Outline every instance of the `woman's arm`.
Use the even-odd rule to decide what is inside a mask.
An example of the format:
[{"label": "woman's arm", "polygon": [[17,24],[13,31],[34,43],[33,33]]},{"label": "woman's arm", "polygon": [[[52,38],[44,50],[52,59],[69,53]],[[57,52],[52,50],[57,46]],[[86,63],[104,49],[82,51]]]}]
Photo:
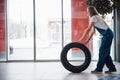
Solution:
[{"label": "woman's arm", "polygon": [[[79,40],[80,43],[86,36],[87,34],[88,36],[88,32],[89,33],[91,29],[94,24],[94,22],[91,22],[88,27],[85,31],[81,38]],[[92,35],[91,36],[92,38]]]},{"label": "woman's arm", "polygon": [[92,37],[95,32],[95,28],[93,26],[93,29],[91,33],[90,32],[89,37],[85,42],[86,45]]}]

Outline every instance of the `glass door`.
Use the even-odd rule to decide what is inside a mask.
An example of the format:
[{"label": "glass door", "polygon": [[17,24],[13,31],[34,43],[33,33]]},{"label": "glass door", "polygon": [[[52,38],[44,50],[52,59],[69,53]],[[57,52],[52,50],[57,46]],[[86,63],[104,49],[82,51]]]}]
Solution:
[{"label": "glass door", "polygon": [[8,45],[9,49],[8,56],[8,60],[33,60],[34,56],[33,47],[33,0],[7,0],[7,21],[8,37]]},{"label": "glass door", "polygon": [[58,60],[60,57],[60,55],[62,47],[62,32],[61,17],[62,16],[61,13],[61,0],[35,0],[36,6],[35,5],[36,9],[36,59],[39,60]]}]

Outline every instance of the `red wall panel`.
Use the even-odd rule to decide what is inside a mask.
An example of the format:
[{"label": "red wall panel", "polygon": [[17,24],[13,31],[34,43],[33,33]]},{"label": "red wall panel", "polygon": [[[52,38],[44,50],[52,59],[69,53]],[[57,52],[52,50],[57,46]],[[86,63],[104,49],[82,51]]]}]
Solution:
[{"label": "red wall panel", "polygon": [[6,42],[5,31],[5,0],[0,0],[0,52],[6,51],[5,50],[6,46]]},{"label": "red wall panel", "polygon": [[82,36],[84,31],[88,26],[88,20],[87,11],[86,0],[72,0],[72,41],[75,42],[73,41],[78,41],[78,39]]}]

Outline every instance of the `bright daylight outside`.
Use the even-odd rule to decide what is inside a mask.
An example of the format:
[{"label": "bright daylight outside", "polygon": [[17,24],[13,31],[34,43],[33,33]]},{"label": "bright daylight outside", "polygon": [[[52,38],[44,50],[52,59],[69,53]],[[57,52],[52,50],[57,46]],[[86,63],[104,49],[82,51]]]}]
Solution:
[{"label": "bright daylight outside", "polygon": [[[33,60],[35,54],[36,59],[39,60],[58,60],[60,59],[60,55],[62,48],[62,37],[64,37],[64,41],[65,45],[70,42],[71,42],[71,19],[71,0],[63,0],[63,19],[64,17],[63,25],[64,29],[62,32],[62,26],[61,22],[62,18],[61,9],[61,0],[35,0],[35,25],[34,27],[33,6],[33,0],[7,0],[7,18],[8,36],[8,45],[10,49],[9,51],[8,58],[10,60]],[[93,42],[92,44],[93,46],[92,51],[93,59],[97,59],[98,52],[98,48],[100,44],[100,39],[98,35],[99,34],[95,34],[93,38]],[[112,14],[111,14],[107,16],[106,19],[111,27],[112,29]],[[34,40],[36,40],[35,43],[35,47],[36,53],[34,53]],[[62,36],[62,33],[64,33],[64,36]]]}]

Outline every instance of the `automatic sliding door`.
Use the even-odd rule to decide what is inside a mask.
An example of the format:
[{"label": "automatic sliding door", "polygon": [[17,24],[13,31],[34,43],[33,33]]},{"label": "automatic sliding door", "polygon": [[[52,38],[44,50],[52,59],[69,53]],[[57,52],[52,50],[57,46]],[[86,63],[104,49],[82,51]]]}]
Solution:
[{"label": "automatic sliding door", "polygon": [[36,2],[36,56],[37,60],[52,60],[56,59],[55,60],[60,58],[60,54],[62,47],[62,33],[61,29],[62,31],[61,22],[61,0],[35,0]]},{"label": "automatic sliding door", "polygon": [[33,0],[7,0],[7,19],[8,35],[9,39],[8,40],[9,43],[8,44],[10,50],[8,55],[8,59],[11,60],[33,60],[33,54],[34,56],[33,49]]}]

